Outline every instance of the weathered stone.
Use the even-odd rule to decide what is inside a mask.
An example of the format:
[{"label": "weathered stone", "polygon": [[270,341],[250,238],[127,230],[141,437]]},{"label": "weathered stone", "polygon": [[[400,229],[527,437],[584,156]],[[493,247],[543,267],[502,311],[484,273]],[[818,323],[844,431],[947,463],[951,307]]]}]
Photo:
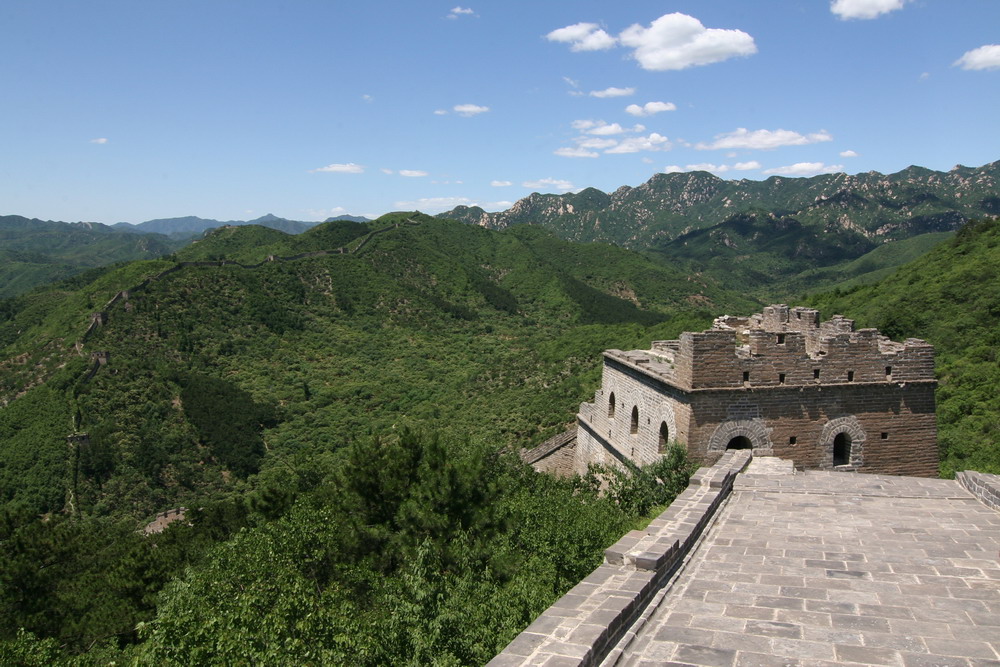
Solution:
[{"label": "weathered stone", "polygon": [[[838,316],[821,323],[815,310],[774,305],[748,318],[719,317],[713,329],[697,333],[685,332],[676,341],[654,341],[649,350],[607,350],[604,354],[603,381],[592,402],[580,405],[574,467],[582,475],[590,462],[618,466],[623,459],[642,464],[657,460],[670,439],[683,444],[694,459],[711,464],[729,447],[751,447],[758,455],[775,455],[804,467],[893,474],[936,476],[938,468],[934,398],[934,350],[929,344],[913,338],[901,343],[891,341],[873,329],[854,330],[853,322]],[[706,482],[720,489],[732,480],[718,475]],[[983,480],[971,477],[968,483],[980,489]],[[694,486],[704,482],[696,475]]]}]

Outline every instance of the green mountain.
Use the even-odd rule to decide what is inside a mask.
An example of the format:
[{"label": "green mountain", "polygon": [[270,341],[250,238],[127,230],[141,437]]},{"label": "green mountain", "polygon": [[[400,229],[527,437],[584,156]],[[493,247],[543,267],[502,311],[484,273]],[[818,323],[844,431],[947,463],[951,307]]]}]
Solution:
[{"label": "green mountain", "polygon": [[[0,663],[50,664],[80,653],[85,663],[189,664],[294,662],[307,664],[484,663],[536,615],[601,561],[602,550],[682,487],[688,473],[680,452],[635,483],[600,498],[593,483],[560,481],[534,472],[510,453],[562,431],[599,381],[601,349],[637,345],[705,326],[719,310],[746,311],[756,303],[619,247],[570,244],[539,228],[521,227],[499,232],[404,212],[367,224],[332,221],[295,236],[258,226],[218,229],[171,257],[102,269],[0,303]],[[158,512],[185,506],[186,518],[147,538],[135,532]]]},{"label": "green mountain", "polygon": [[[258,226],[220,228],[167,259],[134,263],[118,269],[107,269],[5,302],[0,331],[4,362],[0,370],[0,401],[13,405],[60,382],[69,397],[54,413],[75,415],[73,425],[61,418],[43,440],[55,458],[63,455],[65,430],[112,431],[97,438],[121,461],[171,459],[171,451],[187,457],[182,482],[158,491],[134,509],[147,512],[197,497],[204,485],[221,489],[227,462],[196,447],[185,453],[181,441],[200,441],[185,413],[169,406],[185,390],[184,367],[224,379],[265,406],[313,403],[305,420],[323,419],[344,438],[355,438],[371,429],[390,428],[401,418],[416,424],[435,423],[443,412],[466,433],[486,433],[504,444],[520,446],[564,422],[588,391],[580,391],[547,417],[521,408],[499,418],[514,421],[499,433],[496,422],[478,423],[465,395],[457,404],[447,396],[469,378],[480,377],[487,387],[508,387],[513,367],[529,376],[552,368],[538,359],[580,355],[579,363],[594,371],[599,350],[612,343],[624,326],[633,339],[643,327],[690,319],[692,311],[706,316],[723,309],[748,310],[757,304],[615,246],[569,244],[538,228],[522,227],[500,234],[452,222],[399,215],[365,225],[349,222],[325,223],[295,237]],[[151,468],[115,467],[108,475],[125,474],[132,488],[158,489],[164,482],[159,464]],[[8,483],[0,483],[0,499],[13,499],[33,473],[7,464]],[[109,353],[114,370],[81,382],[95,350]],[[117,501],[98,485],[84,493],[88,503],[118,512]],[[113,398],[123,391],[142,397],[143,413],[160,404],[151,420],[134,418],[135,405]],[[449,347],[463,348],[469,335],[474,359],[451,358]],[[37,512],[61,509],[60,499],[31,502]],[[88,330],[94,311],[108,312],[108,323]],[[269,436],[276,448],[289,427],[288,419]],[[584,376],[565,378],[577,390]],[[445,343],[454,335],[464,342],[454,347]],[[54,477],[43,477],[37,485],[50,487]],[[518,400],[534,402],[530,390]],[[129,378],[143,386],[126,389]]]},{"label": "green mountain", "polygon": [[1000,213],[1000,161],[977,168],[957,167],[945,173],[913,166],[889,176],[874,172],[854,175],[832,174],[806,178],[771,177],[765,181],[725,181],[706,172],[658,174],[637,188],[622,187],[609,195],[593,188],[563,195],[532,194],[504,212],[488,213],[479,208],[459,207],[440,216],[500,230],[516,224],[538,225],[572,241],[603,241],[650,252],[661,261],[699,275],[711,276],[730,289],[747,290],[761,300],[784,299],[785,295],[825,289],[846,281],[871,281],[914,256],[915,250],[930,248],[968,220]]},{"label": "green mountain", "polygon": [[787,299],[789,295],[814,291],[850,281],[871,282],[950,237],[954,232],[931,232],[891,241],[873,240],[852,229],[821,227],[805,223],[794,217],[777,215],[764,211],[750,211],[732,216],[719,224],[685,233],[673,240],[657,243],[650,251],[651,256],[692,273],[714,276],[727,288],[748,290],[766,301]]},{"label": "green mountain", "polygon": [[126,223],[119,223],[116,227],[130,227],[138,231],[157,233],[183,239],[200,235],[210,229],[227,226],[258,225],[292,234],[299,234],[318,223],[290,220],[267,214],[258,218],[248,221],[221,221],[191,216],[150,220],[134,225]]},{"label": "green mountain", "polygon": [[21,294],[39,285],[71,276],[89,268],[126,261],[154,258],[169,253],[181,244],[160,234],[141,234],[129,233],[97,223],[68,223],[36,220],[13,215],[0,217],[0,298]]},{"label": "green mountain", "polygon": [[826,313],[837,312],[856,319],[859,325],[876,327],[894,339],[917,337],[927,340],[936,346],[938,379],[937,404],[942,473],[947,477],[964,468],[1000,474],[1000,400],[995,389],[1000,382],[997,351],[1000,346],[1000,219],[968,223],[951,239],[875,284],[854,286],[814,296],[811,303]]},{"label": "green mountain", "polygon": [[601,241],[638,249],[649,248],[693,230],[709,227],[750,210],[766,211],[778,218],[793,218],[804,225],[832,231],[853,231],[874,243],[905,238],[924,233],[955,230],[968,219],[1000,214],[1000,161],[977,168],[958,166],[946,173],[913,166],[891,175],[873,172],[851,175],[842,173],[803,178],[771,177],[764,181],[742,180],[727,181],[706,172],[657,174],[640,187],[622,186],[609,195],[593,188],[562,195],[531,194],[504,212],[488,213],[477,207],[459,207],[439,216],[499,230],[517,224],[535,224],[551,229],[562,238],[580,242]]}]

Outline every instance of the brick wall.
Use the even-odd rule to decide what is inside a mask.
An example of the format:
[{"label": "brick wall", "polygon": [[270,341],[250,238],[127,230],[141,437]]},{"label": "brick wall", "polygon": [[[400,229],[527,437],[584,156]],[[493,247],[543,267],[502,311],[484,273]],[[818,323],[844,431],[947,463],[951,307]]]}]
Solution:
[{"label": "brick wall", "polygon": [[[745,437],[759,453],[791,458],[800,466],[825,469],[837,467],[875,473],[936,476],[938,472],[934,394],[934,350],[929,344],[913,338],[903,343],[891,342],[874,329],[854,330],[853,321],[838,316],[822,323],[816,310],[776,305],[748,318],[720,317],[714,329],[698,333],[685,332],[675,341],[656,341],[648,351],[606,350],[602,386],[592,403],[583,403],[578,419],[581,433],[574,468],[581,474],[589,462],[609,464],[626,459],[642,464],[655,460],[662,451],[661,426],[669,438],[685,444],[694,458],[709,463],[716,460],[733,438]],[[848,452],[843,460],[835,460],[834,445],[838,435]]]}]

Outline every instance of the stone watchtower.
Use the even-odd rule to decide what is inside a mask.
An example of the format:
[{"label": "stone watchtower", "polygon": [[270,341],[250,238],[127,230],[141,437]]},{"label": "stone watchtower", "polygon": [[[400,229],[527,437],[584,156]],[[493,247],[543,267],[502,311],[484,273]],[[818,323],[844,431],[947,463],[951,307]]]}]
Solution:
[{"label": "stone watchtower", "polygon": [[574,467],[581,474],[590,462],[610,464],[626,460],[641,464],[655,461],[671,439],[683,444],[696,461],[712,464],[728,449],[751,448],[757,453],[791,459],[800,467],[935,477],[938,473],[933,346],[917,338],[895,343],[874,329],[854,330],[854,321],[838,316],[821,323],[817,310],[775,304],[748,318],[718,317],[711,330],[683,333],[678,340],[653,342],[650,350],[605,350],[602,385],[591,402],[580,407]]}]

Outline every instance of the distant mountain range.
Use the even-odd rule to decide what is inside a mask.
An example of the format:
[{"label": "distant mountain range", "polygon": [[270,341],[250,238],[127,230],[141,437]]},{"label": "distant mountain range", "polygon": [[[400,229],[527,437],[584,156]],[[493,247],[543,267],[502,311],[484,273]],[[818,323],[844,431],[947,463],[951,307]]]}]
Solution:
[{"label": "distant mountain range", "polygon": [[[138,224],[120,223],[111,226],[98,223],[45,221],[14,215],[0,216],[0,298],[15,296],[42,284],[67,278],[88,269],[126,261],[157,258],[175,251],[201,236],[209,229],[228,226],[258,225],[291,234],[299,234],[321,223],[292,221],[269,214],[250,221],[220,221],[192,216],[152,220]],[[367,222],[366,218],[346,215],[328,219],[324,222]]]},{"label": "distant mountain range", "polygon": [[921,233],[954,230],[970,219],[1000,214],[1000,161],[975,168],[958,166],[945,173],[914,166],[890,175],[873,172],[851,175],[841,173],[802,178],[774,176],[764,181],[742,180],[727,181],[707,172],[659,173],[639,187],[622,186],[609,195],[594,188],[561,195],[532,193],[504,212],[489,213],[480,208],[461,206],[438,216],[500,230],[514,224],[535,224],[548,228],[564,239],[581,242],[607,242],[636,249],[653,248],[694,230],[714,226],[734,216],[751,211],[766,212],[779,219],[793,218],[803,225],[830,230],[848,230],[876,242],[907,238]]},{"label": "distant mountain range", "polygon": [[490,213],[476,207],[459,207],[439,216],[498,230],[521,223],[545,227],[565,239],[580,242],[606,242],[652,253],[667,263],[693,273],[710,275],[728,288],[748,290],[764,300],[794,291],[809,291],[847,281],[867,282],[926,251],[946,238],[969,220],[1000,215],[1000,161],[977,168],[959,166],[945,173],[913,166],[890,176],[874,172],[852,175],[840,173],[804,178],[772,177],[764,181],[740,180],[726,181],[707,172],[657,174],[639,187],[622,186],[609,195],[594,188],[562,195],[532,193],[504,212]]},{"label": "distant mountain range", "polygon": [[155,258],[170,253],[184,243],[162,234],[126,232],[114,227],[96,223],[81,222],[73,223],[46,221],[11,215],[0,217],[0,298],[23,293],[38,285],[68,277],[87,269],[124,261]]},{"label": "distant mountain range", "polygon": [[[305,221],[296,221],[278,217],[270,213],[255,219],[246,221],[234,220],[222,221],[191,216],[151,220],[136,224],[126,223],[117,223],[114,227],[119,230],[162,234],[177,238],[185,238],[199,235],[210,229],[225,226],[259,225],[291,234],[298,234],[320,223]],[[327,219],[323,222],[339,221],[368,222],[366,217],[345,215]]]}]

